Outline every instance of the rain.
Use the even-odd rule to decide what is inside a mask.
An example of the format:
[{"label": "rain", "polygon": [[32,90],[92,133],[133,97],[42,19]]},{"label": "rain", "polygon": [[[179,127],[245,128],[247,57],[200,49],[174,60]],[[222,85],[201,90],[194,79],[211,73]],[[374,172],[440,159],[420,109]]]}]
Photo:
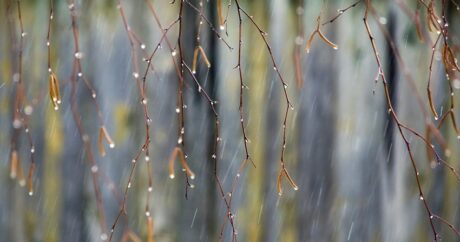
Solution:
[{"label": "rain", "polygon": [[0,241],[135,241],[221,241],[225,242],[248,241],[325,241],[460,241],[460,191],[459,106],[460,68],[456,60],[459,52],[459,8],[456,1],[294,0],[174,0],[170,1],[86,0],[56,1],[3,0],[0,5],[0,195]]}]

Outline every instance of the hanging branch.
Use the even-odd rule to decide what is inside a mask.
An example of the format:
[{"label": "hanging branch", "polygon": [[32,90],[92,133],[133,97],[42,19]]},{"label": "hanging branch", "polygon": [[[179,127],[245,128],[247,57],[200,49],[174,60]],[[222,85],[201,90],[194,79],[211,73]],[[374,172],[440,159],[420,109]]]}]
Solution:
[{"label": "hanging branch", "polygon": [[[421,110],[424,117],[426,129],[429,133],[424,137],[418,132],[403,125],[406,129],[412,133],[420,138],[424,142],[427,149],[429,159],[432,153],[436,156],[430,158],[435,158],[435,164],[442,164],[449,168],[457,178],[459,178],[458,174],[448,162],[444,161],[434,148],[434,146],[430,140],[431,133],[433,134],[443,148],[445,156],[447,157],[450,155],[450,151],[447,146],[438,128],[436,128],[430,119],[429,115],[425,109],[425,104],[422,99],[420,94],[417,90],[416,83],[414,79],[406,67],[404,62],[399,51],[391,37],[388,31],[378,20],[378,16],[375,10],[372,5],[368,7],[372,16],[375,20],[380,30],[383,34],[386,40],[386,41],[390,43],[390,47],[396,59],[402,70],[403,75],[410,85],[416,97],[419,106]],[[378,81],[379,76],[377,76]]]},{"label": "hanging branch", "polygon": [[[221,35],[216,29],[213,25],[203,13],[188,0],[184,0],[183,2],[184,2],[193,10],[205,21],[211,30],[216,36],[219,40],[220,40],[226,45],[229,50],[233,50],[233,49],[229,44]],[[182,6],[182,2],[181,5]],[[182,9],[182,7],[180,8]]]},{"label": "hanging branch", "polygon": [[427,85],[427,95],[429,102],[430,108],[433,114],[435,120],[438,120],[439,118],[437,111],[436,113],[436,108],[433,100],[431,88],[431,84],[433,68],[434,57],[436,49],[436,47],[439,42],[441,35],[442,34],[438,34],[438,36],[433,46],[432,45],[432,50],[429,68],[428,80]]},{"label": "hanging branch", "polygon": [[214,116],[215,122],[215,132],[213,153],[211,156],[211,158],[214,162],[213,174],[217,184],[218,190],[225,204],[227,210],[225,220],[220,233],[219,241],[222,241],[223,237],[223,233],[225,226],[226,221],[229,220],[232,228],[232,241],[237,242],[237,233],[234,221],[234,214],[233,214],[230,200],[226,198],[226,194],[221,180],[218,174],[218,165],[219,161],[218,156],[219,156],[218,152],[219,142],[221,141],[220,134],[220,122],[216,107],[215,108],[216,101],[212,99],[210,95],[204,89],[196,78],[191,68],[184,62],[183,63],[182,63],[185,69],[190,75],[198,88],[199,92],[206,100],[209,105],[212,112]]},{"label": "hanging branch", "polygon": [[[151,55],[146,58],[147,65],[143,77],[139,79],[139,66],[137,58],[137,49],[135,43],[138,39],[135,34],[131,29],[126,19],[125,13],[120,1],[118,0],[117,5],[126,32],[131,46],[131,60],[134,71],[133,72],[133,76],[138,86],[141,103],[143,110],[145,129],[145,139],[141,147],[131,162],[131,167],[126,186],[125,186],[123,198],[120,209],[114,222],[111,227],[111,232],[109,237],[109,241],[112,241],[114,231],[122,215],[127,216],[126,204],[129,190],[133,181],[135,168],[142,153],[145,153],[144,159],[147,165],[148,182],[147,195],[147,199],[145,209],[145,214],[147,218],[146,223],[148,230],[151,230],[151,234],[148,239],[153,238],[154,229],[153,231],[153,220],[149,206],[151,193],[152,193],[153,189],[149,150],[151,140],[150,135],[151,119],[148,111],[147,90],[146,81],[149,70],[153,70],[153,59],[155,55],[160,48],[162,42],[167,38],[167,34],[172,27],[179,22],[179,17],[175,20],[166,28],[162,30],[162,36]],[[143,51],[145,49],[145,45],[141,44],[140,47]]]},{"label": "hanging branch", "polygon": [[297,87],[298,89],[302,88],[302,87],[304,83],[304,77],[302,67],[302,48],[301,46],[303,41],[304,31],[304,23],[303,19],[304,11],[304,1],[302,0],[297,0],[298,4],[296,11],[297,30],[297,35],[295,41],[295,46],[293,52],[293,58],[295,75]]},{"label": "hanging branch", "polygon": [[[280,72],[273,55],[271,46],[269,45],[266,37],[267,33],[263,31],[250,15],[243,9],[241,7],[238,0],[235,0],[238,12],[243,13],[249,19],[252,24],[257,30],[262,39],[269,54],[273,67],[274,71],[276,72],[282,86],[286,103],[285,112],[282,127],[282,139],[280,159],[280,169],[278,178],[278,183],[281,182],[280,178],[284,177],[280,174],[285,174],[285,175],[289,182],[291,186],[294,190],[298,190],[298,186],[294,182],[288,172],[285,165],[284,156],[286,145],[287,132],[286,131],[288,114],[290,109],[293,109],[293,106],[289,98],[287,91],[288,86]],[[278,194],[281,195],[282,191],[278,188]]]},{"label": "hanging branch", "polygon": [[363,21],[364,21],[365,28],[371,44],[373,54],[375,58],[379,71],[379,75],[382,81],[384,88],[385,97],[387,104],[389,108],[389,113],[396,124],[399,132],[403,140],[410,158],[416,181],[420,200],[421,200],[428,215],[430,225],[435,241],[439,241],[439,236],[433,222],[433,213],[427,202],[421,185],[420,178],[420,174],[413,155],[410,144],[407,138],[402,129],[405,127],[400,121],[393,107],[393,104],[390,97],[389,89],[385,74],[384,73],[376,43],[375,39],[372,33],[368,23],[368,19],[369,9],[371,5],[370,1],[366,0],[366,3]]},{"label": "hanging branch", "polygon": [[347,11],[355,7],[364,0],[358,0],[349,6],[345,8],[337,10],[338,14],[334,17],[327,21],[323,23],[322,22],[322,26],[333,23],[336,20],[341,16]]},{"label": "hanging branch", "polygon": [[306,47],[305,49],[308,54],[310,51],[311,45],[313,41],[313,39],[316,34],[329,46],[335,50],[339,49],[338,48],[338,46],[328,39],[327,38],[322,32],[320,29],[320,16],[318,16],[317,19],[317,24],[315,29],[310,35],[307,41]]},{"label": "hanging branch", "polygon": [[[27,183],[27,189],[30,196],[34,195],[33,181],[33,177],[35,169],[35,149],[32,136],[28,124],[28,116],[32,114],[33,109],[31,105],[26,105],[27,99],[25,88],[25,84],[23,80],[23,63],[24,41],[26,34],[23,24],[21,6],[21,0],[16,0],[17,18],[19,25],[20,36],[19,38],[18,45],[13,44],[17,42],[14,36],[14,27],[13,11],[11,5],[7,4],[8,24],[10,25],[11,33],[10,39],[12,46],[12,54],[17,51],[17,67],[14,71],[13,81],[16,87],[14,100],[13,104],[12,125],[13,130],[11,136],[10,161],[10,178],[14,179],[18,177],[18,182],[20,186],[25,186]],[[27,179],[24,176],[23,170],[19,156],[18,150],[18,146],[20,134],[20,130],[24,130],[29,148],[30,164]]]},{"label": "hanging branch", "polygon": [[77,16],[75,2],[74,0],[69,0],[68,6],[70,13],[74,45],[75,46],[74,51],[73,66],[71,76],[71,86],[70,103],[72,115],[75,122],[83,144],[87,159],[87,161],[91,168],[91,173],[93,186],[96,198],[96,205],[99,218],[99,222],[101,233],[101,238],[107,239],[107,231],[106,221],[103,204],[103,200],[99,185],[99,169],[96,163],[92,150],[90,138],[83,126],[78,108],[77,95],[77,85],[79,80],[83,79],[86,86],[92,94],[92,98],[95,104],[101,126],[103,126],[103,120],[96,97],[96,93],[89,82],[85,77],[82,70],[81,59],[83,56],[80,50],[79,39],[79,30],[77,24]]},{"label": "hanging branch", "polygon": [[50,99],[53,106],[56,111],[58,110],[61,103],[60,89],[59,84],[59,80],[56,75],[53,71],[51,65],[51,31],[52,21],[54,18],[53,0],[50,0],[49,3],[48,29],[47,31],[46,42],[48,58],[48,62],[49,84],[49,89]]}]

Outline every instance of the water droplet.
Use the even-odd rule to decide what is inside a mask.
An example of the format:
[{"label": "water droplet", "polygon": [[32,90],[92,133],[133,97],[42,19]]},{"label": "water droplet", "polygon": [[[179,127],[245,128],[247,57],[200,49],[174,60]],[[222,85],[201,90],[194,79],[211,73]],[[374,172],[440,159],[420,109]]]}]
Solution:
[{"label": "water droplet", "polygon": [[170,174],[169,177],[170,179],[174,179],[175,177],[175,175],[174,174]]},{"label": "water droplet", "polygon": [[50,42],[48,40],[46,43],[47,46],[50,46]]},{"label": "water droplet", "polygon": [[173,55],[171,56],[176,56],[177,54],[176,50],[173,50],[171,54]]},{"label": "water droplet", "polygon": [[136,159],[132,159],[131,161],[132,163],[136,163]]},{"label": "water droplet", "polygon": [[22,122],[18,119],[14,119],[12,124],[15,129],[17,129],[21,128],[22,124]]},{"label": "water droplet", "polygon": [[86,134],[84,134],[82,135],[82,139],[84,142],[88,142],[89,140],[89,136]]},{"label": "water droplet", "polygon": [[81,59],[82,57],[82,53],[80,52],[75,52],[74,57],[77,59]]},{"label": "water droplet", "polygon": [[145,214],[147,217],[150,217],[150,212],[148,211],[146,211]]},{"label": "water droplet", "polygon": [[102,241],[106,241],[108,238],[107,234],[106,233],[102,233],[100,237]]},{"label": "water droplet", "polygon": [[293,188],[296,192],[297,190],[298,192],[299,188],[298,186],[294,186]]},{"label": "water droplet", "polygon": [[24,108],[24,113],[27,115],[31,115],[33,111],[33,107],[29,105],[26,105]]},{"label": "water droplet", "polygon": [[298,15],[302,15],[304,12],[304,8],[300,6],[298,6],[296,10],[296,12]]},{"label": "water droplet", "polygon": [[305,40],[301,37],[303,36],[297,36],[295,39],[295,44],[298,45],[302,45],[304,41]]},{"label": "water droplet", "polygon": [[141,49],[145,49],[146,47],[146,45],[145,44],[141,44],[140,47]]},{"label": "water droplet", "polygon": [[94,100],[97,96],[95,92],[93,92],[92,95],[92,96]]},{"label": "water droplet", "polygon": [[137,79],[139,76],[140,75],[136,72],[133,72],[134,79],[135,77]]},{"label": "water droplet", "polygon": [[237,173],[236,176],[239,177],[240,177],[240,173]]},{"label": "water droplet", "polygon": [[29,191],[28,195],[31,196],[33,196],[33,191]]},{"label": "water droplet", "polygon": [[131,188],[131,182],[129,182],[127,186],[127,188]]},{"label": "water droplet", "polygon": [[423,198],[425,197],[421,196],[418,198],[423,201],[425,199]]},{"label": "water droplet", "polygon": [[153,191],[153,187],[149,186],[151,187],[148,187],[148,192],[152,192]]},{"label": "water droplet", "polygon": [[190,179],[194,180],[195,179],[195,175],[191,175],[190,178]]},{"label": "water droplet", "polygon": [[142,102],[143,105],[146,105],[148,101],[147,100],[146,98],[143,98],[141,102]]},{"label": "water droplet", "polygon": [[110,143],[109,146],[111,149],[115,148],[115,144],[114,143]]},{"label": "water droplet", "polygon": [[178,108],[175,109],[176,113],[180,113],[180,108],[176,107]]},{"label": "water droplet", "polygon": [[145,156],[145,158],[144,158],[146,162],[150,161],[150,157],[149,156]]},{"label": "water droplet", "polygon": [[215,159],[216,159],[216,155],[214,154],[212,154],[212,158]]},{"label": "water droplet", "polygon": [[184,141],[183,140],[182,137],[179,137],[177,143],[180,144]]},{"label": "water droplet", "polygon": [[224,25],[220,25],[220,30],[224,30],[225,28],[225,26]]},{"label": "water droplet", "polygon": [[35,152],[35,148],[32,146],[30,150],[31,153],[34,153]]},{"label": "water droplet", "polygon": [[23,38],[28,34],[26,32],[22,32],[21,34],[21,38],[22,36]]},{"label": "water droplet", "polygon": [[277,67],[275,66],[274,65],[273,70],[277,71]]},{"label": "water droplet", "polygon": [[94,174],[95,173],[98,171],[98,166],[97,165],[93,165],[91,168],[91,170]]}]

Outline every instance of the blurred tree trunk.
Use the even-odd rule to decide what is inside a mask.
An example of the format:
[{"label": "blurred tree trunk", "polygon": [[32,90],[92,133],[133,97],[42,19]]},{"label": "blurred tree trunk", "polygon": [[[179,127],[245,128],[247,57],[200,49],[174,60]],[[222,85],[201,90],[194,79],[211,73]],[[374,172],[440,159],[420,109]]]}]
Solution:
[{"label": "blurred tree trunk", "polygon": [[[264,232],[262,216],[262,211],[265,205],[264,188],[266,182],[276,182],[276,177],[266,173],[265,148],[265,143],[274,143],[274,140],[267,140],[264,126],[267,108],[266,97],[266,92],[268,84],[268,71],[267,61],[269,57],[260,35],[250,21],[243,14],[243,32],[242,57],[243,81],[249,88],[244,91],[245,115],[244,122],[249,140],[255,141],[247,144],[252,159],[257,167],[255,168],[250,164],[246,165],[247,179],[241,181],[245,190],[244,193],[246,197],[245,208],[241,210],[237,216],[239,226],[245,230],[245,241],[262,241],[262,237]],[[266,1],[243,1],[239,3],[249,13],[262,29],[266,29],[268,25],[267,6]]]},{"label": "blurred tree trunk", "polygon": [[[263,198],[264,204],[261,215],[262,225],[262,235],[260,241],[271,242],[279,241],[280,237],[280,231],[282,222],[281,211],[282,208],[277,208],[277,203],[279,196],[277,192],[276,183],[274,178],[278,176],[280,165],[280,153],[282,138],[282,125],[286,103],[278,75],[273,69],[268,69],[265,88],[266,106],[266,113],[263,121],[265,137],[264,138],[264,164],[258,169],[263,169],[264,176],[263,189]],[[281,69],[283,51],[285,44],[287,31],[287,14],[286,7],[287,1],[280,0],[269,1],[269,9],[267,9],[270,14],[266,15],[265,23],[270,27],[270,34],[269,42],[273,51],[273,56]],[[265,62],[268,67],[274,66],[269,56]],[[268,18],[277,19],[277,21],[268,21]],[[283,73],[287,71],[282,68]]]},{"label": "blurred tree trunk", "polygon": [[[206,178],[207,184],[203,184],[206,190],[206,201],[204,204],[205,212],[205,230],[200,232],[208,235],[211,240],[215,239],[218,233],[219,226],[216,208],[216,202],[218,198],[217,187],[215,183],[216,182],[213,176],[213,166],[212,161],[208,157],[203,164],[203,169]],[[208,41],[207,45],[209,62],[213,64],[209,70],[209,80],[207,80],[207,89],[212,100],[220,100],[217,96],[217,91],[219,88],[219,84],[218,79],[222,80],[219,74],[220,59],[217,38],[213,32],[208,28],[206,32]],[[204,153],[209,157],[212,157],[216,136],[216,132],[214,120],[214,116],[210,108],[207,115],[208,121],[208,141],[207,145],[208,152]],[[208,15],[211,22],[215,27],[220,25],[217,13],[217,5],[216,1],[211,1],[205,6],[209,6],[208,11]],[[219,150],[222,150],[222,143],[219,143]],[[208,73],[202,73],[201,77],[208,75]],[[209,108],[207,104],[204,104],[205,108]],[[222,129],[221,129],[219,135],[222,135]],[[217,108],[218,112],[221,108]],[[220,162],[224,161],[222,158]]]},{"label": "blurred tree trunk", "polygon": [[[72,60],[67,62],[62,71],[67,77],[69,81],[63,96],[62,110],[65,110],[63,114],[63,119],[64,145],[61,160],[61,190],[62,198],[60,224],[60,239],[71,242],[86,241],[90,240],[92,227],[87,225],[89,220],[85,213],[91,207],[87,198],[88,194],[95,201],[94,189],[87,190],[87,186],[93,188],[91,177],[87,173],[88,159],[88,155],[84,148],[83,135],[88,135],[88,139],[95,139],[94,130],[98,128],[94,124],[98,124],[97,115],[94,111],[94,102],[91,101],[90,92],[84,84],[82,79],[76,76],[72,77],[74,57],[70,54],[62,58],[69,58]],[[55,9],[64,10],[61,14],[57,16],[58,21],[69,21],[70,17],[69,11],[64,3],[55,5]],[[79,42],[82,53],[86,54],[90,52],[83,35],[79,35]],[[85,27],[84,18],[77,17],[77,28],[79,33],[83,33],[87,30]],[[85,59],[82,59],[82,73],[88,77],[88,72],[86,68]],[[75,52],[75,44],[72,37],[72,41],[69,47]],[[82,129],[87,133],[82,134],[77,125],[82,125]],[[94,213],[97,221],[98,213],[94,205]],[[88,7],[85,4],[81,4],[76,6],[80,8]],[[75,108],[76,116],[72,113]]]},{"label": "blurred tree trunk", "polygon": [[[455,176],[447,169],[443,167],[449,175],[445,182],[447,187],[445,193],[448,197],[442,200],[446,205],[446,209],[444,212],[445,216],[457,229],[460,228],[460,211],[457,206],[458,202],[460,199],[460,192],[458,188],[459,184]],[[451,129],[451,134],[448,139],[447,137],[445,138],[450,140],[449,141],[450,148],[452,152],[451,157],[448,161],[458,169],[460,165],[460,160],[456,159],[460,156],[460,150],[457,149],[458,145],[458,139],[455,135],[455,131]],[[460,21],[459,15],[455,13],[456,7],[452,6],[452,3],[449,3],[448,13],[448,17],[451,23],[459,23]],[[452,240],[459,238],[446,227],[444,231],[452,236],[445,238],[445,241],[452,238]],[[460,26],[457,24],[451,26],[452,30],[449,31],[452,33],[460,33]],[[460,106],[460,99],[456,95],[456,101],[455,105],[457,108],[456,115],[459,115],[458,111]],[[454,87],[456,81],[458,85],[458,79],[456,80],[452,80]],[[459,120],[457,117],[457,123]]]},{"label": "blurred tree trunk", "polygon": [[[189,180],[195,185],[194,189],[186,188],[185,180],[177,180],[180,188],[177,192],[179,210],[177,214],[177,219],[180,223],[181,230],[186,232],[177,237],[178,241],[189,241],[216,240],[221,220],[216,220],[216,199],[221,199],[216,197],[216,184],[213,173],[214,162],[211,158],[214,149],[215,123],[214,115],[210,109],[210,103],[198,92],[198,88],[186,68],[184,66],[184,105],[188,106],[184,109],[185,121],[185,151],[188,155],[188,162],[198,176],[195,180]],[[216,97],[217,77],[217,55],[216,36],[206,24],[198,24],[202,20],[199,14],[188,3],[183,3],[182,30],[182,48],[184,59],[188,66],[192,67],[194,50],[200,44],[212,64],[211,70],[204,64],[203,57],[199,55],[197,61],[197,72],[195,76],[200,83],[214,101]],[[203,12],[209,19],[214,26],[218,26],[214,13],[216,8],[214,1],[203,3]],[[189,3],[200,10],[200,1],[194,0]],[[180,178],[185,173],[181,173]],[[197,39],[199,33],[199,41]]]},{"label": "blurred tree trunk", "polygon": [[[299,161],[297,169],[298,185],[301,189],[297,196],[297,219],[298,241],[314,241],[323,242],[332,241],[333,235],[333,228],[331,208],[334,197],[332,184],[334,183],[332,161],[335,148],[335,138],[337,90],[336,75],[333,71],[337,66],[334,60],[337,53],[325,46],[317,38],[316,47],[305,58],[311,60],[304,67],[304,79],[309,81],[300,89],[299,106],[297,121],[299,130],[298,143]],[[335,32],[334,25],[329,25],[326,34],[334,40]]]},{"label": "blurred tree trunk", "polygon": [[[384,106],[380,109],[387,122],[383,128],[385,135],[385,146],[384,150],[385,162],[380,166],[382,178],[382,221],[383,241],[407,241],[411,238],[416,238],[420,239],[420,237],[415,237],[411,230],[415,230],[413,219],[417,217],[423,221],[426,217],[426,211],[422,210],[422,203],[413,204],[415,198],[418,198],[419,194],[407,188],[416,186],[414,174],[406,147],[397,126],[392,119],[388,112],[388,104],[385,102]],[[403,74],[402,66],[398,61],[395,53],[391,48],[389,40],[385,40],[384,35],[375,24],[374,31],[379,33],[380,45],[385,44],[385,47],[379,47],[385,50],[385,73],[388,83],[392,104],[399,119],[404,123],[415,129],[424,128],[423,121],[420,126],[416,126],[415,119],[423,120],[422,112],[415,101],[416,92],[410,84],[410,80],[407,80]],[[395,48],[400,52],[405,63],[412,60],[412,56],[405,56],[404,52],[408,48],[406,43],[407,39],[405,27],[408,23],[404,12],[397,6],[396,1],[389,3],[386,20],[388,21],[386,25],[382,24],[389,34],[389,38],[393,41]],[[422,163],[418,161],[419,156],[415,153],[416,162],[420,170]],[[405,132],[405,137],[410,140],[415,138]],[[414,153],[415,148],[413,142],[411,148]],[[414,76],[418,73],[409,73]],[[407,216],[401,216],[404,212]],[[420,224],[428,225],[425,222]],[[382,23],[381,19],[377,20]],[[382,85],[380,89],[384,89]]]},{"label": "blurred tree trunk", "polygon": [[[455,219],[458,218],[458,209],[455,198],[459,194],[458,189],[458,181],[456,181],[455,175],[445,166],[438,164],[435,169],[428,170],[434,179],[431,185],[427,190],[429,195],[428,200],[434,214],[438,215],[444,218],[457,228]],[[440,103],[441,109],[438,113],[441,117],[450,107],[451,101],[448,94],[451,92],[448,81],[453,86],[456,77],[446,78],[442,62],[437,63],[439,64],[434,63],[435,67],[432,76],[432,85],[434,101],[435,105]],[[454,155],[456,151],[455,147],[458,143],[457,135],[450,120],[446,119],[441,130],[442,135],[447,142],[450,150],[454,149]],[[443,241],[454,241],[459,239],[448,227],[441,223],[437,223],[441,225],[437,227]],[[458,167],[458,155],[446,156],[445,151],[438,145],[435,150],[442,156],[441,158],[445,160],[455,167]],[[450,20],[449,24],[455,22],[456,8],[451,2],[446,2],[446,19]],[[455,108],[459,106],[458,97],[454,99]],[[426,236],[432,236],[432,231],[428,230]],[[453,111],[458,118],[458,107]],[[455,26],[454,29],[449,29],[452,33],[456,32]],[[438,46],[442,46],[442,40]],[[457,123],[458,126],[458,119],[456,119]]]},{"label": "blurred tree trunk", "polygon": [[[7,206],[9,208],[4,215],[6,217],[11,219],[7,224],[5,233],[8,240],[21,242],[26,241],[25,227],[23,218],[25,217],[24,204],[24,195],[26,192],[23,188],[19,187],[18,178],[14,179],[8,179],[6,190],[8,195]],[[6,24],[6,29],[8,32],[8,37],[7,43],[9,51],[10,66],[10,71],[9,82],[12,88],[10,93],[15,94],[18,84],[14,79],[18,71],[18,42],[19,30],[17,27],[17,3],[12,0],[6,0],[4,6]],[[22,143],[24,143],[20,137],[22,129],[13,128],[12,124],[15,111],[15,103],[16,95],[11,95],[8,104],[11,108],[10,116],[8,121],[9,125],[7,126],[10,131],[10,140],[8,154],[8,167],[10,167],[9,163],[11,158],[11,153],[12,149],[18,150],[18,158],[24,172],[25,172],[24,168],[27,168],[27,156],[23,155],[20,149]]]},{"label": "blurred tree trunk", "polygon": [[[64,146],[63,155],[61,159],[61,163],[62,201],[62,206],[60,231],[61,239],[71,242],[85,241],[88,239],[86,233],[84,212],[86,208],[86,200],[84,195],[85,185],[85,160],[84,153],[82,149],[83,144],[76,128],[76,125],[73,121],[69,110],[64,116],[64,133],[66,133],[64,140]],[[65,109],[70,110],[69,105],[64,105]],[[76,101],[80,104],[83,102]]]},{"label": "blurred tree trunk", "polygon": [[[400,160],[395,160],[395,154],[397,150],[395,147],[398,143],[396,142],[395,135],[399,140],[400,136],[391,115],[388,115],[388,105],[385,101],[385,103],[381,110],[386,120],[385,125],[383,128],[384,132],[385,144],[384,148],[385,166],[381,166],[383,169],[383,177],[385,185],[383,185],[384,197],[390,200],[394,205],[401,199],[396,199],[395,195],[399,189],[395,187],[401,179],[395,179],[395,176],[403,173],[395,172],[396,167],[400,167],[400,164],[395,164],[395,162],[405,162]],[[391,44],[388,39],[386,42],[386,63],[385,74],[387,78],[388,87],[390,94],[390,99],[396,112],[398,113],[399,107],[397,100],[399,73],[396,57],[394,52],[391,48]],[[394,7],[390,7],[388,14],[388,31],[390,39],[395,41],[394,43],[396,48],[397,41],[396,41],[399,35],[397,27],[398,17]],[[384,221],[383,226],[388,226],[392,221],[393,216],[388,215],[391,212],[387,210],[395,210],[397,206],[383,206]],[[387,231],[383,237],[388,239],[384,241],[393,241],[400,236],[397,232],[390,236]],[[388,229],[389,232],[392,229]]]}]

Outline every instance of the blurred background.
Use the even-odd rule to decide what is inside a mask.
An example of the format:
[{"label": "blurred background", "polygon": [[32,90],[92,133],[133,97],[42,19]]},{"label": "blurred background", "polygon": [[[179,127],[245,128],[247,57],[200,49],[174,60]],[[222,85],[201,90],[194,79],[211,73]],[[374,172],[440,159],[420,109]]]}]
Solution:
[{"label": "blurred background", "polygon": [[[378,70],[368,37],[362,21],[365,5],[362,1],[348,10],[333,23],[321,26],[321,31],[340,48],[336,51],[316,36],[308,53],[304,50],[309,35],[316,27],[318,15],[324,23],[355,2],[339,0],[312,1],[292,0],[276,0],[256,1],[240,0],[240,4],[267,35],[273,56],[285,81],[294,110],[289,112],[285,158],[287,169],[299,188],[296,192],[283,180],[283,196],[278,196],[277,183],[283,134],[282,124],[286,105],[283,89],[262,38],[250,19],[243,15],[241,64],[244,84],[244,122],[248,138],[248,149],[255,166],[247,164],[231,197],[238,241],[434,241],[429,219],[421,201],[407,150],[388,113],[382,81],[375,81]],[[16,84],[20,32],[16,0],[2,0],[0,7],[0,241],[105,241],[117,216],[131,169],[131,161],[139,151],[145,139],[145,121],[133,63],[138,63],[141,77],[146,68],[142,46],[150,56],[162,37],[162,33],[149,6],[153,6],[164,29],[178,17],[180,1],[120,1],[127,22],[139,40],[134,47],[137,54],[133,59],[130,42],[115,0],[76,1],[74,6],[77,20],[83,73],[94,86],[103,121],[116,145],[104,158],[98,154],[98,133],[100,126],[96,105],[82,80],[77,83],[76,101],[81,122],[89,137],[95,158],[105,220],[105,232],[101,230],[91,168],[70,107],[72,67],[74,60],[74,43],[68,2],[54,0],[54,16],[51,26],[51,65],[60,83],[62,104],[56,112],[48,96],[47,33],[49,14],[49,1],[20,0],[25,37],[23,46],[22,77],[25,88],[24,110],[35,151],[36,170],[33,177],[34,196],[10,176],[12,140],[17,140],[18,157],[25,177],[30,167],[30,146],[24,129],[12,126]],[[169,179],[168,160],[177,142],[178,121],[176,111],[178,79],[168,47],[164,41],[152,61],[153,69],[146,78],[148,104],[151,120],[150,170],[153,178],[153,190],[148,201],[153,222],[155,241],[218,241],[228,212],[213,175],[214,118],[209,104],[187,73],[184,86],[185,140],[188,165],[195,172],[194,189],[186,188],[186,180],[176,162],[176,179]],[[203,14],[213,26],[213,31],[193,7],[200,8],[200,1],[188,0],[183,8],[182,56],[191,67],[198,32],[201,45],[211,64],[208,69],[201,56],[197,63],[197,79],[215,103],[220,119],[218,174],[225,192],[231,192],[233,180],[245,156],[239,113],[240,89],[238,70],[238,17],[235,1],[201,1]],[[434,34],[428,32],[424,15],[427,11],[415,1],[371,1],[376,13],[369,18],[390,87],[392,101],[402,122],[424,135],[427,123],[438,122],[431,118],[426,91]],[[428,158],[425,144],[414,135],[407,134],[420,174],[422,188],[431,210],[456,227],[460,227],[458,179],[444,166],[435,164]],[[122,216],[111,241],[122,241],[129,234],[133,240],[147,241],[148,233],[145,211],[148,191],[148,168],[143,161],[138,163],[127,199],[127,216]],[[439,114],[449,108],[450,96],[440,52],[435,50],[432,77],[433,99]],[[451,152],[450,158],[444,156],[444,150],[435,141],[435,147],[446,161],[458,168],[459,154],[457,135],[450,124],[439,129]],[[448,0],[446,11],[453,43],[457,43],[458,13],[454,4]],[[460,241],[447,225],[435,220],[434,224],[444,241]],[[423,41],[418,39],[413,19],[416,9],[420,10]],[[177,48],[178,24],[167,35],[173,46]],[[224,31],[219,29],[218,3],[227,19]],[[232,241],[232,228],[227,221],[221,240]],[[391,48],[391,42],[398,51],[400,61]],[[455,79],[451,82],[458,88],[459,81]],[[386,39],[382,30],[389,32]]]}]

